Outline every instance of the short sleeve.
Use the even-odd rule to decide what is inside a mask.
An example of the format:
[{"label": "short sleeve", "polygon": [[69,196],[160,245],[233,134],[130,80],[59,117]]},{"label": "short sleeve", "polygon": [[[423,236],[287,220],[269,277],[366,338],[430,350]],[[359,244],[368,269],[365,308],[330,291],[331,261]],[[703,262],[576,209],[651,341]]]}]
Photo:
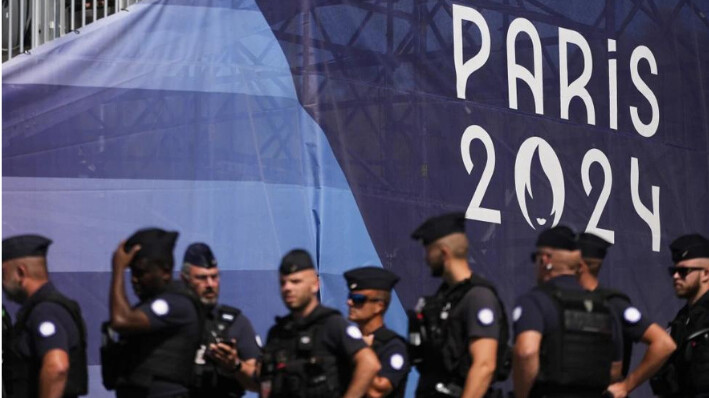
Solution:
[{"label": "short sleeve", "polygon": [[43,358],[46,353],[54,349],[59,349],[68,353],[70,348],[78,343],[79,337],[79,332],[76,325],[68,311],[60,304],[48,302],[44,302],[37,305],[32,311],[28,319],[27,325],[36,354],[38,358]]},{"label": "short sleeve", "polygon": [[542,333],[545,331],[543,312],[531,293],[522,296],[518,299],[512,313],[513,327],[515,335],[516,336],[526,331],[536,331]]},{"label": "short sleeve", "polygon": [[189,298],[180,294],[168,293],[164,293],[148,301],[141,303],[137,308],[146,314],[149,320],[151,331],[156,331],[178,327],[194,322],[198,322],[198,317],[195,306]]},{"label": "short sleeve", "polygon": [[650,320],[645,316],[641,312],[638,308],[634,307],[630,302],[620,297],[614,297],[610,299],[610,305],[620,321],[623,336],[627,337],[636,342],[640,340],[645,332],[651,324]]},{"label": "short sleeve", "polygon": [[404,342],[397,337],[388,341],[385,346],[378,350],[377,354],[381,365],[381,369],[378,375],[387,378],[395,389],[405,379],[410,369],[410,365],[407,352],[407,348]]},{"label": "short sleeve", "polygon": [[500,323],[502,315],[501,308],[497,299],[493,292],[489,289],[481,287],[474,287],[465,295],[461,302],[465,319],[466,330],[468,338],[490,338],[499,339],[500,331]]},{"label": "short sleeve", "polygon": [[334,352],[343,354],[349,357],[353,357],[360,349],[367,347],[367,345],[362,338],[362,334],[357,326],[348,323],[345,319],[340,316],[331,316],[324,325],[323,340],[323,344]]}]

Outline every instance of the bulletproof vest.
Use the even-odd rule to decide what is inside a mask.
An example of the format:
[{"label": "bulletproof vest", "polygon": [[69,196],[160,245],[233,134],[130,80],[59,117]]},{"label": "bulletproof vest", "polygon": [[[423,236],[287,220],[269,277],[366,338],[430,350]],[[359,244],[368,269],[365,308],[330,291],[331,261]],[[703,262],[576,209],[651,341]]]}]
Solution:
[{"label": "bulletproof vest", "polygon": [[[116,342],[110,335],[110,331],[104,335],[104,345],[101,350],[102,372],[104,385],[108,390],[125,386],[148,389],[155,379],[175,383],[188,387],[192,378],[194,356],[199,346],[199,339],[184,332],[182,328],[172,328],[156,332],[121,336]],[[204,314],[202,306],[197,297],[190,292],[181,283],[170,283],[164,292],[182,295],[190,299],[197,311],[200,334],[203,329],[204,323]]]},{"label": "bulletproof vest", "polygon": [[661,369],[651,378],[651,386],[654,393],[663,396],[684,397],[709,393],[709,296],[705,296],[690,308],[684,308],[670,324],[671,334],[677,345],[677,349]]},{"label": "bulletproof vest", "polygon": [[[394,339],[399,339],[406,344],[406,340],[394,332],[386,328],[382,327],[375,332],[372,347],[372,348],[379,357],[379,350],[388,344],[388,342]],[[402,398],[404,397],[408,374],[400,382],[387,397],[396,398]],[[380,362],[387,360],[387,358],[379,358]]]},{"label": "bulletproof vest", "polygon": [[203,397],[225,397],[234,398],[243,396],[245,391],[241,385],[236,379],[225,376],[217,372],[217,366],[209,357],[207,353],[210,344],[228,341],[227,331],[240,315],[242,311],[237,308],[226,305],[219,305],[216,309],[216,314],[214,318],[209,317],[205,318],[205,326],[203,330],[201,344],[195,356],[194,367],[194,380],[190,392],[190,397],[194,398]]},{"label": "bulletproof vest", "polygon": [[261,396],[273,398],[327,398],[342,395],[349,384],[349,367],[344,365],[350,360],[338,362],[337,358],[324,347],[321,340],[321,330],[328,318],[340,315],[338,311],[319,305],[306,319],[295,319],[291,316],[276,319],[276,325],[269,333],[268,342],[264,350],[262,362]]},{"label": "bulletproof vest", "polygon": [[538,288],[550,297],[558,309],[559,327],[555,330],[545,333],[542,339],[540,354],[540,372],[534,387],[535,392],[596,391],[600,395],[610,383],[610,371],[615,349],[612,334],[612,314],[608,304],[606,294],[602,291],[592,291],[564,289],[547,282]]},{"label": "bulletproof vest", "polygon": [[490,290],[495,296],[501,309],[500,334],[498,340],[497,363],[494,376],[495,381],[505,380],[508,376],[511,368],[511,350],[509,344],[509,328],[504,306],[494,286],[486,280],[474,274],[471,278],[459,283],[445,291],[439,290],[436,295],[427,297],[420,300],[416,311],[409,314],[410,318],[409,329],[410,356],[420,372],[431,372],[436,373],[445,372],[447,381],[459,386],[463,386],[469,369],[472,363],[468,349],[468,340],[463,319],[450,318],[449,315],[455,308],[469,290],[475,287],[483,287]]},{"label": "bulletproof vest", "polygon": [[58,304],[65,308],[76,325],[79,335],[79,341],[77,346],[69,348],[68,356],[69,360],[69,371],[64,393],[64,397],[73,397],[88,394],[88,381],[86,347],[86,330],[79,305],[56,291],[39,291],[29,298],[22,311],[18,315],[13,329],[7,357],[7,366],[3,370],[3,379],[8,381],[7,391],[9,397],[36,397],[38,393],[39,375],[42,363],[42,358],[33,358],[22,354],[19,348],[20,340],[24,334],[35,333],[27,329],[26,322],[34,308],[39,304],[45,302],[50,302]]},{"label": "bulletproof vest", "polygon": [[[632,351],[634,343],[631,337],[623,333],[623,343],[622,374],[624,378],[628,375],[630,367],[630,363],[632,358]],[[631,302],[630,298],[622,292],[613,289],[603,288],[598,288],[594,290],[605,295],[607,300],[614,298],[620,298],[628,303]]]}]

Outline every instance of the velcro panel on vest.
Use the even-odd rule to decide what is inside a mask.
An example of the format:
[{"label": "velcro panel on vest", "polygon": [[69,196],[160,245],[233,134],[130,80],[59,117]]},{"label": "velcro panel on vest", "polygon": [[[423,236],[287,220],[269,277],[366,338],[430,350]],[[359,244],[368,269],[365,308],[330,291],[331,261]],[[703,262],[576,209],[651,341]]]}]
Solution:
[{"label": "velcro panel on vest", "polygon": [[560,311],[560,333],[549,335],[546,363],[546,381],[559,386],[571,386],[581,388],[604,388],[610,383],[610,370],[615,348],[612,339],[612,319],[611,313],[602,295],[580,290],[564,290],[556,288],[551,291],[543,289],[554,298]]}]

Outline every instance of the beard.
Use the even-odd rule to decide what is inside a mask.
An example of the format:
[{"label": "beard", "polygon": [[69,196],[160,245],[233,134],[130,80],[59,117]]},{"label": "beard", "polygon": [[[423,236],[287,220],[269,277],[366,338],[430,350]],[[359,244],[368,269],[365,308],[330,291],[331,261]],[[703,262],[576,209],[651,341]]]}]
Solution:
[{"label": "beard", "polygon": [[26,292],[22,288],[18,287],[10,287],[6,288],[3,288],[3,290],[8,299],[16,303],[23,303],[28,297]]},{"label": "beard", "polygon": [[698,293],[700,286],[698,282],[694,284],[688,284],[680,285],[680,287],[675,286],[675,292],[677,297],[680,298],[686,299],[694,297]]},{"label": "beard", "polygon": [[436,277],[440,277],[443,275],[444,271],[444,257],[442,253],[440,253],[440,255],[434,260],[429,261],[429,266],[431,270],[431,276]]}]

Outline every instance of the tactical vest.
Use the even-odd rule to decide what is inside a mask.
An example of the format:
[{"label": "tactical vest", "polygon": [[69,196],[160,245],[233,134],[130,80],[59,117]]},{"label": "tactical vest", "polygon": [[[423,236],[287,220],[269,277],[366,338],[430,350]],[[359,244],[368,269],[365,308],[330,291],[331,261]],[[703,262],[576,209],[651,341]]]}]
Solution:
[{"label": "tactical vest", "polygon": [[239,382],[234,378],[224,376],[217,371],[217,365],[208,357],[207,352],[209,345],[213,343],[224,342],[228,342],[227,332],[232,325],[241,314],[241,310],[237,308],[226,305],[219,305],[216,309],[216,317],[213,319],[206,319],[201,344],[195,356],[194,371],[194,381],[190,390],[190,398],[209,397],[211,398],[224,397],[234,398],[243,396],[245,391]]},{"label": "tactical vest", "polygon": [[550,297],[558,309],[559,327],[555,330],[545,333],[542,340],[540,352],[540,371],[531,395],[570,392],[597,392],[599,396],[610,383],[610,371],[614,356],[612,313],[607,302],[607,295],[602,291],[592,291],[563,289],[548,282],[538,288]]},{"label": "tactical vest", "polygon": [[[12,339],[9,344],[7,363],[3,373],[3,379],[8,381],[8,391],[9,397],[36,397],[38,394],[39,376],[43,358],[33,358],[22,354],[19,349],[20,340],[24,334],[35,333],[27,329],[26,322],[34,308],[39,304],[45,302],[55,303],[65,308],[76,325],[79,335],[79,341],[77,346],[69,348],[68,356],[69,360],[69,371],[63,397],[74,397],[88,394],[88,381],[86,347],[86,330],[79,305],[74,301],[64,296],[57,291],[39,291],[29,298],[22,311],[18,316],[12,332]],[[4,372],[9,370],[9,374]]]},{"label": "tactical vest", "polygon": [[306,319],[295,319],[291,316],[276,319],[276,324],[269,334],[262,361],[261,384],[261,396],[265,398],[328,398],[342,395],[349,384],[349,369],[344,362],[340,363],[322,344],[320,331],[329,317],[341,315],[338,311],[319,305]]},{"label": "tactical vest", "polygon": [[[149,389],[154,380],[168,381],[188,387],[192,378],[194,356],[199,344],[199,339],[182,332],[182,328],[174,328],[157,332],[122,336],[117,342],[105,335],[101,353],[102,371],[104,386],[110,390],[115,388],[128,387]],[[204,315],[201,302],[195,296],[179,283],[170,283],[164,292],[176,294],[189,298],[197,311],[200,335],[204,324]]]},{"label": "tactical vest", "polygon": [[493,381],[502,381],[508,377],[511,367],[511,350],[509,344],[509,331],[508,322],[504,305],[500,299],[495,287],[488,281],[474,274],[471,278],[457,284],[443,293],[439,292],[434,296],[424,297],[420,302],[416,311],[409,314],[410,318],[409,329],[410,357],[420,372],[432,372],[436,373],[445,372],[447,380],[440,380],[460,387],[464,386],[468,371],[472,363],[468,349],[468,340],[462,319],[449,318],[449,314],[453,311],[468,291],[475,287],[482,287],[491,291],[497,300],[501,310],[500,325],[500,334],[498,339],[497,362]]},{"label": "tactical vest", "polygon": [[[378,354],[379,350],[385,346],[393,339],[398,339],[406,345],[406,340],[394,332],[386,328],[382,327],[374,333],[374,337],[372,345],[372,349]],[[402,398],[404,397],[408,374],[406,375],[392,391],[387,397],[394,398]],[[379,358],[380,362],[387,360],[387,358]]]},{"label": "tactical vest", "polygon": [[672,397],[689,397],[700,394],[709,394],[709,296],[705,296],[691,308],[680,312],[676,318],[670,323],[671,335],[677,345],[677,349],[660,370],[651,378],[651,385],[653,392],[657,395]]}]

